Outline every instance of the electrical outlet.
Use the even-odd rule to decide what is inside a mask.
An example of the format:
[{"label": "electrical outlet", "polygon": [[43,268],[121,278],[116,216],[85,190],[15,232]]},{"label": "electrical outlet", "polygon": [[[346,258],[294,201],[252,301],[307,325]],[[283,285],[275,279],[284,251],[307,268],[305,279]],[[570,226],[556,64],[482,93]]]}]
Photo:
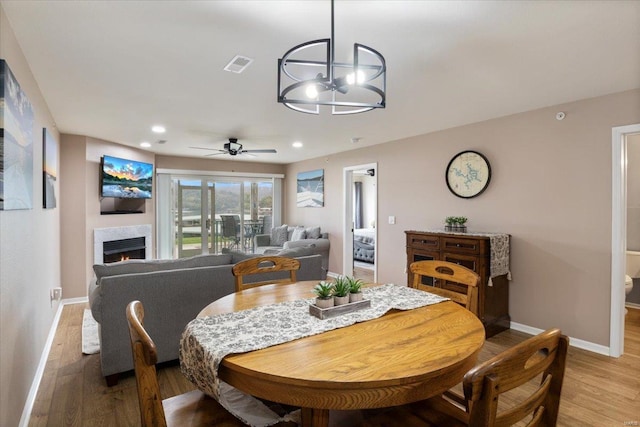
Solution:
[{"label": "electrical outlet", "polygon": [[50,297],[52,301],[55,300],[61,300],[62,296],[62,288],[60,287],[55,287],[57,288],[52,288],[50,292]]}]

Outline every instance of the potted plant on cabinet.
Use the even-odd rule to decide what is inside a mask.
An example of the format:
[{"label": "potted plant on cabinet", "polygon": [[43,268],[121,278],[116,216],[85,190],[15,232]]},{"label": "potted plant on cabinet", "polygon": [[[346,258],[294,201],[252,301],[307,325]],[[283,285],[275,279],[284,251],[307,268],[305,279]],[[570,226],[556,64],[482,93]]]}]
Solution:
[{"label": "potted plant on cabinet", "polygon": [[334,306],[334,302],[333,293],[334,286],[332,283],[321,281],[313,289],[313,291],[316,295],[315,305],[320,308],[328,308]]},{"label": "potted plant on cabinet", "polygon": [[445,231],[458,232],[466,232],[466,228],[465,224],[469,219],[463,216],[449,216],[445,218]]},{"label": "potted plant on cabinet", "polygon": [[458,216],[460,217],[456,217],[456,231],[461,232],[466,232],[467,230],[466,225],[465,225],[468,219],[469,218],[467,218],[463,216]]},{"label": "potted plant on cabinet", "polygon": [[343,305],[349,303],[349,296],[351,287],[350,282],[348,278],[344,276],[338,276],[334,281],[333,286],[334,306]]},{"label": "potted plant on cabinet", "polygon": [[452,216],[449,216],[445,218],[445,231],[453,231],[453,229],[456,223],[456,217]]},{"label": "potted plant on cabinet", "polygon": [[361,287],[364,285],[363,281],[354,277],[349,277],[348,279],[350,287],[349,302],[354,302],[361,301],[363,298]]}]

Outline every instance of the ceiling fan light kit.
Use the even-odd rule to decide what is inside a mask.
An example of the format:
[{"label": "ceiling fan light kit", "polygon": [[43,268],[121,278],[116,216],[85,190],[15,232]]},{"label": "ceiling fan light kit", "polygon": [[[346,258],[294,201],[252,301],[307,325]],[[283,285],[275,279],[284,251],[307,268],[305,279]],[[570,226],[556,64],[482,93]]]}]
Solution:
[{"label": "ceiling fan light kit", "polygon": [[300,44],[287,51],[278,61],[278,102],[296,111],[312,114],[319,114],[320,105],[331,106],[332,115],[344,115],[364,112],[386,107],[386,63],[384,57],[374,49],[355,42],[353,50],[353,63],[335,63],[334,8],[334,0],[331,0],[331,38],[314,40]]}]

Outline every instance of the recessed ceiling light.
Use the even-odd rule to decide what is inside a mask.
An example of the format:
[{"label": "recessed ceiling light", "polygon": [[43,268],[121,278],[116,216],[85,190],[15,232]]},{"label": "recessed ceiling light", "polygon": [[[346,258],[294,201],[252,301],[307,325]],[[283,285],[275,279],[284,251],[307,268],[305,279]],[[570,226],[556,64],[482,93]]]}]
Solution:
[{"label": "recessed ceiling light", "polygon": [[165,133],[166,131],[165,127],[161,125],[155,125],[150,129],[155,133]]},{"label": "recessed ceiling light", "polygon": [[303,143],[298,141],[292,143],[292,146],[296,148],[301,148],[303,145]]},{"label": "recessed ceiling light", "polygon": [[151,147],[151,143],[144,141],[145,142],[141,142],[140,145],[142,147],[147,148]]}]

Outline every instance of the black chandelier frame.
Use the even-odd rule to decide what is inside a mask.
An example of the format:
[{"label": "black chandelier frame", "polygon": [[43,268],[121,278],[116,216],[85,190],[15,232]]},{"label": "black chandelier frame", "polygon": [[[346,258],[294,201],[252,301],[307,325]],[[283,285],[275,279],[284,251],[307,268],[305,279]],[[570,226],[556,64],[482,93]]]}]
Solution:
[{"label": "black chandelier frame", "polygon": [[[332,106],[332,114],[337,115],[353,114],[370,111],[374,109],[386,107],[386,62],[382,54],[374,49],[359,43],[355,43],[353,49],[353,64],[335,62],[334,9],[334,0],[331,0],[331,38],[320,39],[306,42],[298,45],[287,51],[278,61],[278,102],[296,111],[312,114],[319,114],[321,105]],[[347,95],[351,87],[356,87],[376,96],[376,102],[362,102],[336,99],[337,94]],[[324,45],[326,53],[326,61],[318,61],[303,59],[294,59],[295,55],[308,49]],[[287,66],[309,70],[316,68],[318,72],[313,71],[314,78],[302,78]],[[298,95],[309,85],[315,86],[319,94],[315,99]],[[377,60],[380,64],[362,64],[359,57],[361,52],[368,54]],[[337,77],[336,69],[351,70],[354,82],[349,82],[346,73]],[[365,77],[364,81],[357,81],[363,70],[370,71]],[[284,79],[288,79],[291,83],[285,85]],[[304,108],[304,106],[315,106],[315,108]],[[330,92],[330,96],[325,95]]]}]

